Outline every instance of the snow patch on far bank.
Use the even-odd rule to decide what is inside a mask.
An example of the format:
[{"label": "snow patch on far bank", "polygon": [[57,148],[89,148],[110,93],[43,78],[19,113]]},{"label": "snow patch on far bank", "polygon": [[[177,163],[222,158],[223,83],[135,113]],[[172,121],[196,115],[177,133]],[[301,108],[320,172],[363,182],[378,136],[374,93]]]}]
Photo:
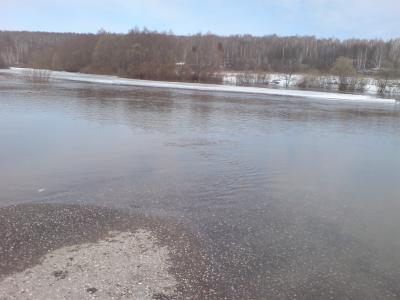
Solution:
[{"label": "snow patch on far bank", "polygon": [[[52,71],[51,76],[52,79],[57,79],[93,83],[120,85],[161,88],[194,90],[199,91],[222,92],[231,92],[257,94],[283,96],[298,97],[315,99],[343,101],[362,102],[368,102],[392,104],[398,103],[395,99],[382,99],[368,95],[346,94],[298,90],[278,89],[254,87],[231,86],[223,85],[204,84],[194,83],[170,82],[143,80],[121,78],[116,76],[86,74],[56,71]],[[0,73],[5,73],[17,75],[23,75],[27,69],[23,68],[12,68],[5,70],[0,70]]]}]

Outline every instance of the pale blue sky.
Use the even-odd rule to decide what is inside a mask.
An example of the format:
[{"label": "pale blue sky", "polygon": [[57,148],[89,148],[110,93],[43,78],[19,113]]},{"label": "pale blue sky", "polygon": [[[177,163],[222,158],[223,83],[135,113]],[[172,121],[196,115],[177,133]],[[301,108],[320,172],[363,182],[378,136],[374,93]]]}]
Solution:
[{"label": "pale blue sky", "polygon": [[162,31],[170,30],[178,34],[189,34],[208,31],[224,35],[249,33],[255,35],[267,35],[271,34],[286,35],[315,35],[319,37],[328,37],[349,38],[353,37],[366,38],[382,38],[386,39],[400,36],[400,0],[249,0],[245,1],[227,0],[204,0],[200,1],[184,0],[56,0],[0,0],[0,30],[22,30],[45,31],[78,32],[96,32],[101,28],[114,32],[125,32],[136,26]]}]

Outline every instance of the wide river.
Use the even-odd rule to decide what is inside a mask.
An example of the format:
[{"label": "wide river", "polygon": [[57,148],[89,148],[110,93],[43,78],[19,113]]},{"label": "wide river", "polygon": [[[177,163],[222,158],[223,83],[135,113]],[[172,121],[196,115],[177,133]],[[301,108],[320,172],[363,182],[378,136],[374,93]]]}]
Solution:
[{"label": "wide river", "polygon": [[400,299],[400,104],[351,102],[222,92],[212,92],[116,86],[55,80],[51,84],[34,85],[9,77],[0,81],[0,207],[33,202],[93,204],[138,212],[172,220],[184,226],[198,237],[212,259],[213,267],[219,276],[216,280],[229,298],[286,299]]}]

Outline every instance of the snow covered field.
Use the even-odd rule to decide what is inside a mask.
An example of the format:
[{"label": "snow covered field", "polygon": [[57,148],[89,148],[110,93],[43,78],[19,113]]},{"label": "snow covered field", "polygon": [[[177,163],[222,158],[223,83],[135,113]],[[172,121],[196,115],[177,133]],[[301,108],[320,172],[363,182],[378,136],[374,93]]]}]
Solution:
[{"label": "snow covered field", "polygon": [[[337,76],[321,75],[299,74],[288,75],[277,73],[255,73],[227,72],[223,74],[223,83],[229,85],[263,85],[267,84],[272,87],[277,87],[281,88],[290,87],[301,87],[304,83],[308,81],[308,84],[313,85],[322,89],[325,89],[333,91],[338,90],[339,79]],[[362,78],[363,86],[363,92],[372,95],[376,95],[378,91],[378,82],[375,78]],[[400,80],[389,80],[387,84],[386,91],[389,94],[400,94]]]},{"label": "snow covered field", "polygon": [[[394,99],[384,99],[378,98],[372,95],[367,95],[347,94],[323,92],[296,90],[281,89],[254,87],[249,87],[226,85],[200,84],[196,83],[168,82],[131,79],[120,78],[116,76],[102,75],[95,75],[89,74],[51,71],[51,79],[67,80],[92,83],[96,83],[145,87],[180,89],[203,91],[228,92],[233,92],[257,94],[284,96],[300,97],[307,98],[344,101],[363,102],[372,102],[394,104],[398,102]],[[29,69],[20,68],[0,69],[0,73],[21,76]],[[295,80],[295,75],[292,80]]]}]

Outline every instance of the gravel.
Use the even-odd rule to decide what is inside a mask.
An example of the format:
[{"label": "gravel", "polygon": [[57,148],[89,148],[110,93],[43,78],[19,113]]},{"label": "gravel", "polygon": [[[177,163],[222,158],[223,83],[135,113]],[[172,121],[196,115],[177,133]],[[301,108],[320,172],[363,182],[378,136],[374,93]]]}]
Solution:
[{"label": "gravel", "polygon": [[199,299],[220,298],[212,286],[211,275],[207,258],[196,238],[179,226],[170,222],[139,215],[130,215],[111,209],[91,206],[48,204],[34,204],[12,206],[0,209],[0,299],[165,299]]},{"label": "gravel", "polygon": [[1,298],[8,299],[118,299],[153,299],[161,295],[165,298],[174,298],[177,280],[168,271],[170,265],[168,248],[159,246],[150,232],[145,230],[139,230],[135,233],[127,232],[110,232],[108,237],[95,243],[86,243],[74,246],[63,247],[49,253],[43,258],[42,263],[26,270],[8,277],[0,283],[0,292]]}]

